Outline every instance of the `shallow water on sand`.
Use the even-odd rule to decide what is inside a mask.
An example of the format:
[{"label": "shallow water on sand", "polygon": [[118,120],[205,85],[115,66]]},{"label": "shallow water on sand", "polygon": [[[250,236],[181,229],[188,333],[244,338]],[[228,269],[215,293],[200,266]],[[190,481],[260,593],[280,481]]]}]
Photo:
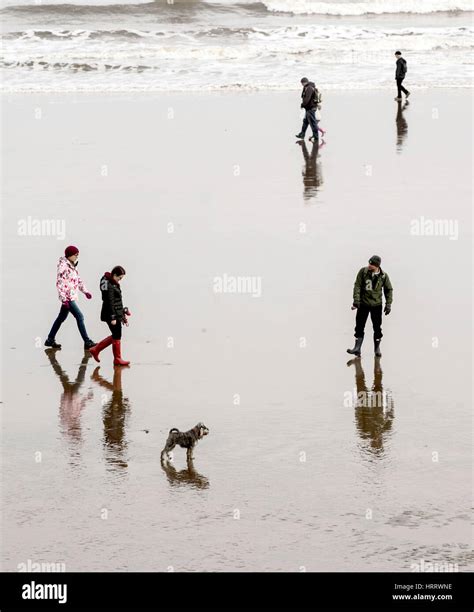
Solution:
[{"label": "shallow water on sand", "polygon": [[[470,95],[464,91],[426,92],[418,95],[397,121],[397,105],[385,94],[332,94],[323,112],[328,144],[305,154],[291,137],[300,125],[294,97],[287,95],[170,96],[126,97],[9,97],[4,100],[3,331],[3,570],[16,571],[20,562],[65,563],[67,570],[281,570],[413,570],[430,561],[471,570],[469,506],[470,496],[471,325]],[[54,287],[55,263],[67,243],[81,248],[79,268],[94,297],[81,302],[89,332],[96,341],[107,333],[99,318],[98,282],[103,271],[119,263],[127,269],[122,291],[133,314],[124,335],[123,355],[133,361],[130,369],[114,370],[108,348],[100,366],[84,355],[74,322],[67,319],[60,333],[61,352],[45,352],[42,342],[58,308]],[[392,314],[383,321],[382,359],[374,361],[369,326],[361,360],[349,364],[345,349],[353,342],[352,284],[356,273],[372,253],[380,253],[395,289]],[[189,429],[202,420],[211,434],[197,445],[193,467],[186,468],[184,449],[175,449],[173,465],[164,470],[158,458],[170,428]],[[18,235],[18,222],[27,218],[65,220],[66,239]],[[411,222],[421,218],[457,220],[458,236],[421,236],[410,233]],[[214,293],[215,277],[254,276],[253,293]]]}]

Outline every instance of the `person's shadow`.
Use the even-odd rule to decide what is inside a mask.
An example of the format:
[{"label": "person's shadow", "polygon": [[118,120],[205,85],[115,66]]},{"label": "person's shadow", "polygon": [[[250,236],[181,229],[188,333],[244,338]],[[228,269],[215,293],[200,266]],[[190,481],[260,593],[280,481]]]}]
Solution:
[{"label": "person's shadow", "polygon": [[76,444],[82,441],[82,437],[81,420],[82,412],[87,403],[93,398],[93,392],[89,391],[87,394],[79,393],[84,382],[88,362],[91,356],[87,351],[84,356],[80,364],[75,380],[71,381],[69,377],[58,362],[56,357],[57,351],[53,349],[46,349],[45,352],[55,373],[58,377],[61,383],[63,391],[60,398],[59,415],[60,424],[62,433],[66,435],[70,441]]},{"label": "person's shadow", "polygon": [[127,443],[125,437],[125,432],[128,418],[130,411],[130,404],[128,398],[124,397],[122,386],[122,367],[114,367],[113,383],[111,383],[101,376],[99,372],[100,366],[97,366],[92,374],[91,379],[103,388],[111,392],[111,397],[107,401],[104,397],[102,418],[103,422],[103,442],[106,462],[113,468],[127,468],[128,466],[125,456],[127,448]]},{"label": "person's shadow", "polygon": [[161,460],[161,466],[167,477],[169,484],[174,487],[187,486],[198,489],[207,489],[210,485],[208,478],[199,473],[195,468],[192,460],[187,460],[187,468],[178,471],[171,463]]},{"label": "person's shadow", "polygon": [[408,134],[408,126],[407,122],[403,113],[410,103],[406,100],[402,107],[402,102],[398,100],[397,105],[396,125],[397,133],[397,139],[396,144],[398,154],[402,151],[405,140]]},{"label": "person's shadow", "polygon": [[309,153],[305,140],[299,140],[297,143],[301,148],[305,164],[302,171],[303,181],[303,196],[304,200],[308,201],[316,197],[320,188],[323,183],[321,163],[318,159],[320,156],[319,152],[323,145],[316,142],[312,143],[311,153]]},{"label": "person's shadow", "polygon": [[383,384],[383,375],[380,357],[374,357],[374,378],[372,388],[368,389],[365,379],[365,375],[360,357],[351,360],[346,364],[349,366],[354,365],[357,396],[355,403],[355,418],[357,431],[363,443],[364,451],[376,456],[381,456],[384,452],[384,443],[391,432],[394,415],[393,399],[391,393],[384,391]]}]

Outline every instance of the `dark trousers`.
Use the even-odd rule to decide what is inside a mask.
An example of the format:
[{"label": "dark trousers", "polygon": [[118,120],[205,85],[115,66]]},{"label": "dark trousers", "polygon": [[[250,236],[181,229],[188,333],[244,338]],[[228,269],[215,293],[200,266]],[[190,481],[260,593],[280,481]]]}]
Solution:
[{"label": "dark trousers", "polygon": [[62,305],[58,315],[48,335],[48,340],[54,341],[57,333],[62,324],[66,319],[70,312],[75,317],[79,331],[84,342],[91,341],[87,333],[84,321],[84,317],[77,304],[77,302],[71,300],[69,309],[68,307]]},{"label": "dark trousers", "polygon": [[306,111],[302,126],[301,132],[304,136],[307,129],[310,124],[315,140],[318,139],[318,122],[315,116],[315,109],[306,109]]},{"label": "dark trousers", "polygon": [[107,322],[108,325],[112,335],[112,338],[116,340],[120,340],[122,336],[122,322],[118,321],[113,325],[109,322]]},{"label": "dark trousers", "polygon": [[364,331],[367,319],[370,313],[372,322],[374,335],[373,336],[374,340],[380,340],[383,336],[381,327],[382,319],[382,304],[375,306],[369,306],[362,303],[357,310],[356,319],[355,338],[364,338]]},{"label": "dark trousers", "polygon": [[397,77],[396,81],[397,85],[397,94],[400,99],[402,96],[402,91],[405,95],[409,92],[403,87],[402,83],[404,79],[402,78],[398,79]]}]

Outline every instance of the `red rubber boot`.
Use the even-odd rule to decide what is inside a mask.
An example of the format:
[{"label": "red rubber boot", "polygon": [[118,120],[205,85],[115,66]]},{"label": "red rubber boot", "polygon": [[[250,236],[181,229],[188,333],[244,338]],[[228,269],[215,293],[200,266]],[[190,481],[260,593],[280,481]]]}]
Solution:
[{"label": "red rubber boot", "polygon": [[121,340],[119,339],[115,339],[112,341],[112,345],[114,357],[114,365],[127,366],[130,364],[130,361],[126,361],[121,358]]},{"label": "red rubber boot", "polygon": [[100,341],[99,343],[89,349],[89,352],[94,358],[97,362],[100,362],[99,355],[100,352],[105,348],[112,344],[113,339],[112,336],[109,336]]}]

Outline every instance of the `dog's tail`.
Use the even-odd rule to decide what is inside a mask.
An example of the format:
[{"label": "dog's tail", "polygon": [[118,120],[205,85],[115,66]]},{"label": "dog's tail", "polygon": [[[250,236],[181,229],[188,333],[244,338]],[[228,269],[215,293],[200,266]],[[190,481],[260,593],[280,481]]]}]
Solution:
[{"label": "dog's tail", "polygon": [[174,428],[170,429],[169,433],[171,434],[172,433],[179,433],[179,430],[177,428]]}]

